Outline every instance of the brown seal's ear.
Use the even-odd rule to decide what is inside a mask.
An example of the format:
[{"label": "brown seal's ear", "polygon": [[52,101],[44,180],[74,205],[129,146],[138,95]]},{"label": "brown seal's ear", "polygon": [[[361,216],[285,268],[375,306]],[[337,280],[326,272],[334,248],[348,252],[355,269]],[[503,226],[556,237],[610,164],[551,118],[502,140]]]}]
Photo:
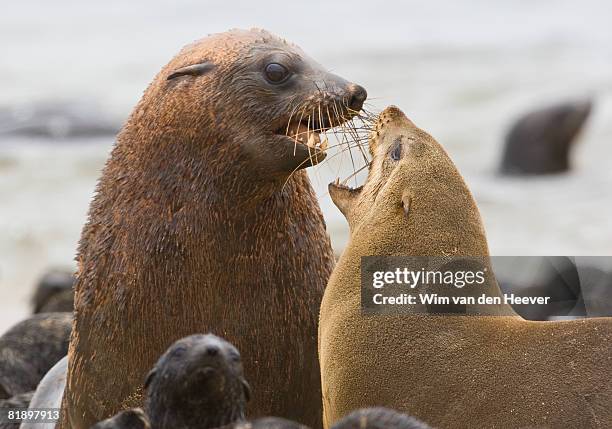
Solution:
[{"label": "brown seal's ear", "polygon": [[147,375],[145,379],[143,387],[146,390],[152,381],[155,376],[156,376],[157,370],[156,368],[153,368]]},{"label": "brown seal's ear", "polygon": [[244,392],[246,401],[249,402],[251,398],[251,388],[248,382],[242,377],[240,377],[240,381],[243,387]]},{"label": "brown seal's ear", "polygon": [[167,80],[173,79],[177,77],[189,75],[190,76],[199,76],[204,74],[215,68],[215,65],[212,63],[207,61],[201,63],[195,64],[177,69],[169,75],[168,74]]}]

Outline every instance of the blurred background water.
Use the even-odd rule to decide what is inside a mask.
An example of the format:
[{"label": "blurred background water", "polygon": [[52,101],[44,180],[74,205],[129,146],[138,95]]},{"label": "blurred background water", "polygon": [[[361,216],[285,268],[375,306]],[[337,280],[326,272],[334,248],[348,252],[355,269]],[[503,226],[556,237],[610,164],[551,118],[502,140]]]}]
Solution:
[{"label": "blurred background water", "polygon": [[[0,20],[0,108],[61,102],[100,106],[101,113],[91,115],[121,124],[158,70],[185,44],[211,33],[237,27],[263,27],[296,43],[330,70],[367,87],[372,103],[380,109],[389,104],[399,105],[417,125],[431,133],[449,151],[475,195],[484,218],[492,255],[612,255],[612,201],[609,196],[612,185],[612,32],[609,22],[612,4],[604,0],[563,1],[545,0],[390,2],[324,1],[295,2],[245,1],[118,1],[93,2],[25,0],[4,4]],[[0,136],[0,330],[28,314],[28,300],[37,277],[49,266],[70,266],[95,183],[113,143],[112,136],[70,140]],[[495,174],[505,132],[517,115],[539,106],[584,96],[594,97],[595,109],[573,154],[574,168],[569,174],[534,178],[502,178]],[[327,196],[326,185],[335,178],[338,166],[332,162],[310,170],[336,251],[342,250],[348,233],[345,221]],[[353,170],[346,157],[340,166],[342,178]]]}]

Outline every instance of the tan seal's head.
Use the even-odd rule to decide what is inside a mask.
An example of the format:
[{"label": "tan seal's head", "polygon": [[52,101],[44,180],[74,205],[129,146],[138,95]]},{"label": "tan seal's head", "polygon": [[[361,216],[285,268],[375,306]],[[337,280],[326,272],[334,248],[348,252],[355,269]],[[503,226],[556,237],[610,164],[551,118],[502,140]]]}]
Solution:
[{"label": "tan seal's head", "polygon": [[152,118],[151,128],[176,135],[176,140],[207,142],[212,132],[217,141],[233,146],[238,143],[242,160],[249,162],[252,170],[258,170],[266,175],[285,174],[318,163],[325,157],[326,141],[321,141],[320,132],[340,124],[360,111],[367,96],[365,89],[329,72],[295,45],[263,30],[235,30],[213,35],[186,46],[159,74],[147,92],[141,106],[148,106],[136,113]]},{"label": "tan seal's head", "polygon": [[373,237],[361,251],[371,255],[412,255],[417,256],[488,255],[485,233],[476,204],[461,175],[441,145],[431,136],[414,125],[398,107],[390,106],[379,115],[369,139],[369,148],[372,158],[366,183],[361,187],[355,189],[336,183],[329,184],[330,196],[347,219],[351,232],[351,246],[360,246],[359,237]]}]

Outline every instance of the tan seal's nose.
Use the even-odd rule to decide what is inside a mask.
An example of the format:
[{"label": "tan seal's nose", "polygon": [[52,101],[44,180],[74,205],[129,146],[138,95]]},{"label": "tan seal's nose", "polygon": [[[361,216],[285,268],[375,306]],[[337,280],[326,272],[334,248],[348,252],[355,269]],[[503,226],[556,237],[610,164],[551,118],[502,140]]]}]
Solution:
[{"label": "tan seal's nose", "polygon": [[349,93],[349,106],[352,110],[359,111],[363,106],[363,104],[367,97],[367,91],[362,86],[355,84],[350,84],[348,89]]},{"label": "tan seal's nose", "polygon": [[383,124],[387,123],[391,123],[391,125],[403,126],[407,126],[414,127],[414,123],[409,119],[403,111],[396,106],[391,105],[386,108],[381,113],[379,117]]}]

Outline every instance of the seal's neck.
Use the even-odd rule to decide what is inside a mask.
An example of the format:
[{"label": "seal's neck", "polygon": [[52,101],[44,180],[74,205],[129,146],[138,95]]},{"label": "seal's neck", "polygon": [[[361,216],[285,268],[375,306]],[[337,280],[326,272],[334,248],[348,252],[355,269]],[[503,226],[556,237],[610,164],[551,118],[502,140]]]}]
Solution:
[{"label": "seal's neck", "polygon": [[[465,258],[466,261],[474,261],[473,265],[456,267],[455,263],[461,263],[464,259],[431,255],[386,254],[376,247],[366,248],[350,241],[335,268],[326,290],[326,295],[333,296],[332,300],[352,302],[366,312],[372,309],[384,313],[388,310],[397,311],[401,314],[428,314],[451,313],[459,315],[495,315],[512,316],[516,315],[511,306],[505,303],[503,295],[494,276],[488,255],[474,258]],[[426,272],[433,280],[427,282],[421,279],[415,288],[405,285],[394,284],[390,287],[384,286],[384,296],[400,296],[403,292],[416,297],[416,304],[401,304],[402,308],[387,306],[383,309],[366,304],[362,300],[372,298],[375,293],[383,293],[383,289],[376,289],[367,281],[371,276],[368,271],[378,270],[375,264],[382,264],[383,270],[393,272],[399,267],[407,267],[412,272],[416,273],[420,271],[424,277]],[[443,278],[450,273],[471,271],[476,276],[482,275],[484,281],[473,281],[460,287],[436,281],[437,276]],[[449,305],[444,305],[443,301],[422,302],[420,295],[446,297],[450,299]],[[361,258],[370,255],[385,256],[371,267],[366,266],[372,262]],[[464,299],[474,297],[474,302]],[[490,300],[497,300],[493,306]]]},{"label": "seal's neck", "polygon": [[236,213],[239,218],[244,218],[245,212],[256,210],[263,204],[285,204],[287,198],[308,198],[308,193],[301,192],[295,193],[296,187],[309,186],[305,173],[301,170],[290,175],[275,173],[257,165],[244,151],[240,142],[226,140],[210,132],[200,131],[196,135],[209,136],[201,141],[183,134],[182,130],[171,129],[162,133],[143,132],[128,123],[120,135],[108,167],[123,170],[120,175],[133,182],[133,188],[146,187],[160,202],[164,201],[174,205],[182,205],[188,203],[197,203],[210,208],[227,209],[226,217]]}]

